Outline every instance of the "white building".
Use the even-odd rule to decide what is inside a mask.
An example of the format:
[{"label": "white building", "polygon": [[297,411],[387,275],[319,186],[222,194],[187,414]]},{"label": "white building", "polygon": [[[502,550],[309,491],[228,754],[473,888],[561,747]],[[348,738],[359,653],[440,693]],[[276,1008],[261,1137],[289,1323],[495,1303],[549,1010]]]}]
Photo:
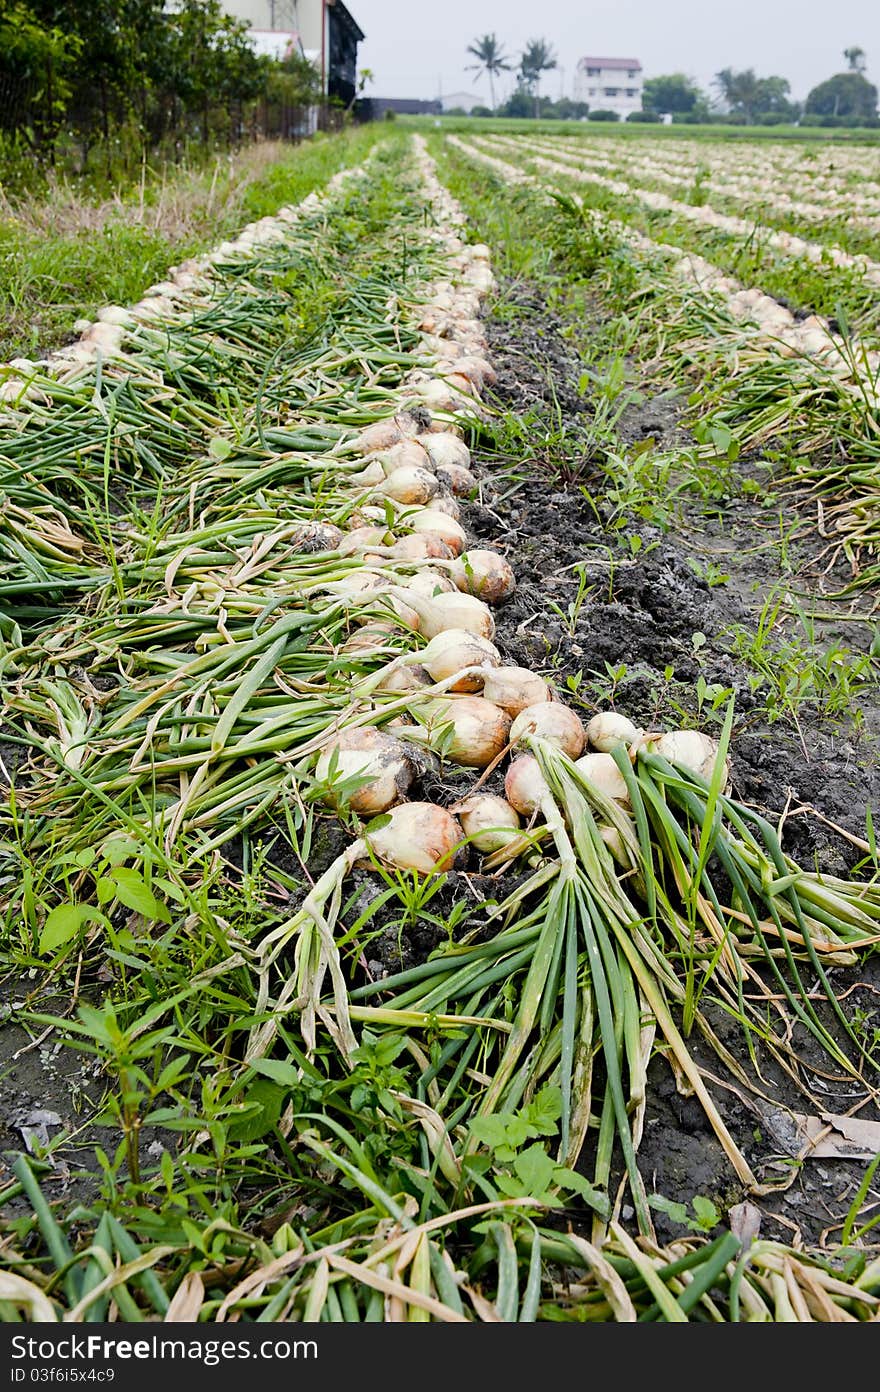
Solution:
[{"label": "white building", "polygon": [[643,76],[641,63],[636,59],[585,56],[579,60],[576,67],[574,82],[574,99],[588,104],[591,111],[603,109],[614,111],[623,120],[632,112],[641,110],[642,102]]},{"label": "white building", "polygon": [[280,58],[291,48],[312,61],[321,75],[322,88],[326,96],[337,96],[346,104],[353,98],[355,90],[358,43],[365,37],[343,0],[223,0],[225,11],[249,24],[256,51]]},{"label": "white building", "polygon": [[443,111],[460,110],[470,113],[474,107],[489,105],[485,97],[466,92],[455,92],[448,94],[444,94],[439,98]]}]

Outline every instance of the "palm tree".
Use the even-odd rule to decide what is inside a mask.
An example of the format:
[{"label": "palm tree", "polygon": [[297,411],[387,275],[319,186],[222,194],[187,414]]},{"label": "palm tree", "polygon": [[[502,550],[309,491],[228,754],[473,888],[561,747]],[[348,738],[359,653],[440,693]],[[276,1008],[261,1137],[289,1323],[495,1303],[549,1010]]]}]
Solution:
[{"label": "palm tree", "polygon": [[496,106],[494,92],[494,77],[509,69],[510,65],[494,33],[484,34],[465,50],[479,61],[475,65],[469,65],[467,70],[475,71],[481,75],[484,71],[489,77],[491,104],[494,112]]},{"label": "palm tree", "polygon": [[539,88],[542,72],[557,68],[557,59],[550,46],[544,39],[534,39],[529,41],[521,56],[519,72],[522,86],[533,95],[535,103],[535,118],[539,116]]},{"label": "palm tree", "polygon": [[865,67],[866,53],[861,47],[855,46],[843,50],[843,55],[847,61],[849,70],[862,73]]}]

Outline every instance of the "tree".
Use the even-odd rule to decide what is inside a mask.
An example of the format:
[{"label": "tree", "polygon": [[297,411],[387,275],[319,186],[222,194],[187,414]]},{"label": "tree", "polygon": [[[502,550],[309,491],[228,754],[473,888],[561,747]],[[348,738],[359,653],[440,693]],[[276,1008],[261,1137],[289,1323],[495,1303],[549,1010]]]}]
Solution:
[{"label": "tree", "polygon": [[675,73],[647,79],[644,84],[642,98],[643,111],[661,114],[688,112],[693,111],[702,98],[702,94],[694,82],[683,73]]},{"label": "tree", "polygon": [[860,73],[864,73],[866,62],[866,52],[860,47],[854,46],[843,50],[843,56],[847,59],[848,70]]},{"label": "tree", "polygon": [[860,72],[849,71],[834,75],[811,90],[806,99],[804,111],[808,114],[838,117],[848,117],[873,120],[877,115],[878,91]]},{"label": "tree", "polygon": [[536,118],[540,115],[540,101],[539,90],[542,73],[557,68],[557,60],[550,45],[544,39],[534,39],[529,41],[520,58],[519,77],[522,86],[532,96],[534,103],[534,114]]},{"label": "tree", "polygon": [[742,116],[749,125],[762,115],[788,116],[794,119],[799,109],[788,100],[790,85],[787,79],[777,76],[758,78],[752,68],[738,72],[727,68],[716,74],[714,84],[732,115]]},{"label": "tree", "polygon": [[469,65],[468,70],[477,72],[479,76],[485,72],[489,76],[491,107],[495,110],[494,78],[502,72],[510,69],[510,64],[500,45],[494,32],[483,35],[468,47],[466,51],[478,59],[477,64]]}]

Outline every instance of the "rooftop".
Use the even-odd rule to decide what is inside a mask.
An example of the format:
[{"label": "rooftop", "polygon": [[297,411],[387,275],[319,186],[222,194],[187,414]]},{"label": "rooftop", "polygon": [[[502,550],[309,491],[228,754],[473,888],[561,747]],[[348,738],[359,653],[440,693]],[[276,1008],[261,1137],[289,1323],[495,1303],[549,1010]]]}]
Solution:
[{"label": "rooftop", "polygon": [[641,70],[641,64],[639,60],[631,58],[614,58],[589,56],[580,58],[578,62],[578,67],[597,67],[605,69],[624,70]]}]

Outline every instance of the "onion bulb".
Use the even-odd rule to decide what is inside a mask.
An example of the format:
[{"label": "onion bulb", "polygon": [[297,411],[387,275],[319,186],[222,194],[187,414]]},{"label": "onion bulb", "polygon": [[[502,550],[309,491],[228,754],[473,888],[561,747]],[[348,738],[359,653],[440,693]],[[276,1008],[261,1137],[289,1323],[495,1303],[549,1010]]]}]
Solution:
[{"label": "onion bulb", "polygon": [[516,744],[525,734],[533,734],[560,749],[570,758],[575,759],[582,754],[586,741],[586,732],[578,716],[568,707],[557,701],[547,701],[526,708],[514,719],[510,733],[511,743]]},{"label": "onion bulb", "polygon": [[450,494],[438,492],[430,503],[431,509],[443,513],[454,520],[459,522],[460,516],[460,507],[456,499]]},{"label": "onion bulb", "polygon": [[[328,801],[335,803],[341,800],[361,816],[372,817],[386,811],[406,794],[414,775],[414,770],[402,742],[370,726],[342,731],[324,746],[316,764],[315,775],[320,782],[331,780],[333,787],[328,794]],[[338,782],[356,778],[370,778],[368,783],[340,799],[334,789]]]},{"label": "onion bulb", "polygon": [[403,431],[393,418],[374,422],[349,441],[347,447],[355,452],[363,455],[379,450],[388,450],[403,438]]},{"label": "onion bulb", "polygon": [[463,839],[462,827],[456,818],[444,809],[432,803],[415,801],[402,803],[390,809],[388,823],[378,829],[364,832],[364,841],[379,859],[397,868],[408,869],[425,874],[453,868]]},{"label": "onion bulb", "polygon": [[391,663],[379,681],[376,689],[393,694],[399,694],[422,690],[432,682],[424,667],[417,664],[401,665]]},{"label": "onion bulb", "polygon": [[426,701],[414,712],[422,719],[427,719],[431,728],[444,731],[443,756],[466,767],[484,768],[503,752],[508,742],[510,727],[510,717],[498,707],[479,696],[463,695]]},{"label": "onion bulb", "polygon": [[489,640],[494,637],[495,623],[491,610],[479,599],[456,590],[439,594],[431,599],[409,590],[401,590],[401,598],[419,613],[421,632],[429,639],[450,629],[461,629]]},{"label": "onion bulb", "polygon": [[[678,764],[694,772],[707,781],[711,780],[719,749],[718,740],[697,730],[680,729],[665,733],[651,743],[652,750],[674,764]],[[726,785],[729,769],[729,761],[725,761],[724,780]]]},{"label": "onion bulb", "polygon": [[496,552],[488,549],[474,549],[464,552],[449,570],[459,589],[476,596],[491,604],[498,604],[509,598],[515,589],[516,583],[513,571],[506,559]]},{"label": "onion bulb", "polygon": [[478,487],[478,481],[475,475],[467,468],[454,464],[442,465],[436,469],[436,475],[438,479],[450,492],[455,497],[467,497],[473,495]]},{"label": "onion bulb", "polygon": [[390,549],[394,557],[411,560],[424,559],[451,559],[453,554],[450,548],[442,539],[431,532],[419,532],[406,535],[395,541]]},{"label": "onion bulb", "polygon": [[432,501],[438,493],[440,485],[436,475],[427,469],[413,465],[400,466],[377,483],[373,491],[374,496],[387,497],[404,504],[421,506]]},{"label": "onion bulb", "polygon": [[513,717],[517,716],[528,707],[552,700],[550,689],[544,679],[525,668],[514,666],[499,666],[485,671],[483,682],[483,695],[506,711]]},{"label": "onion bulb", "polygon": [[344,556],[360,553],[371,547],[384,545],[389,534],[386,527],[374,526],[361,526],[341,535],[336,549]]},{"label": "onion bulb", "polygon": [[468,668],[479,668],[479,672],[464,676],[447,689],[453,692],[468,693],[479,691],[484,683],[484,671],[500,664],[500,654],[495,646],[485,638],[464,629],[448,629],[435,635],[417,655],[418,660],[435,682],[441,682]]},{"label": "onion bulb", "polygon": [[388,477],[402,468],[417,467],[432,471],[430,458],[425,448],[415,438],[406,438],[401,440],[389,449],[380,453],[376,457]]},{"label": "onion bulb", "polygon": [[587,781],[607,796],[623,804],[629,805],[629,795],[626,783],[611,753],[599,751],[595,751],[586,754],[576,760],[575,765]]},{"label": "onion bulb", "polygon": [[422,595],[433,597],[439,593],[452,592],[455,588],[451,580],[444,574],[431,567],[427,567],[411,577],[406,583],[406,588]]},{"label": "onion bulb", "polygon": [[522,815],[530,817],[541,808],[542,802],[552,795],[536,759],[531,754],[523,754],[515,758],[508,767],[505,777],[505,795],[508,802]]},{"label": "onion bulb", "polygon": [[401,521],[415,532],[426,532],[433,533],[449,547],[455,556],[459,556],[466,547],[466,533],[459,522],[440,509],[432,508],[421,508],[405,515]]},{"label": "onion bulb", "polygon": [[468,446],[452,432],[445,430],[426,434],[421,437],[421,442],[431,462],[435,469],[444,469],[451,465],[469,469],[471,460]]},{"label": "onion bulb", "polygon": [[497,851],[520,839],[516,834],[520,827],[520,816],[507,800],[495,794],[473,794],[456,807],[464,833],[479,852],[490,853]]},{"label": "onion bulb", "polygon": [[349,653],[354,652],[370,652],[391,646],[391,640],[399,635],[399,629],[393,624],[378,621],[365,624],[349,637],[342,646],[341,651]]},{"label": "onion bulb", "polygon": [[610,710],[596,715],[587,723],[587,741],[596,750],[607,753],[620,742],[630,746],[639,738],[642,732],[626,717]]}]

